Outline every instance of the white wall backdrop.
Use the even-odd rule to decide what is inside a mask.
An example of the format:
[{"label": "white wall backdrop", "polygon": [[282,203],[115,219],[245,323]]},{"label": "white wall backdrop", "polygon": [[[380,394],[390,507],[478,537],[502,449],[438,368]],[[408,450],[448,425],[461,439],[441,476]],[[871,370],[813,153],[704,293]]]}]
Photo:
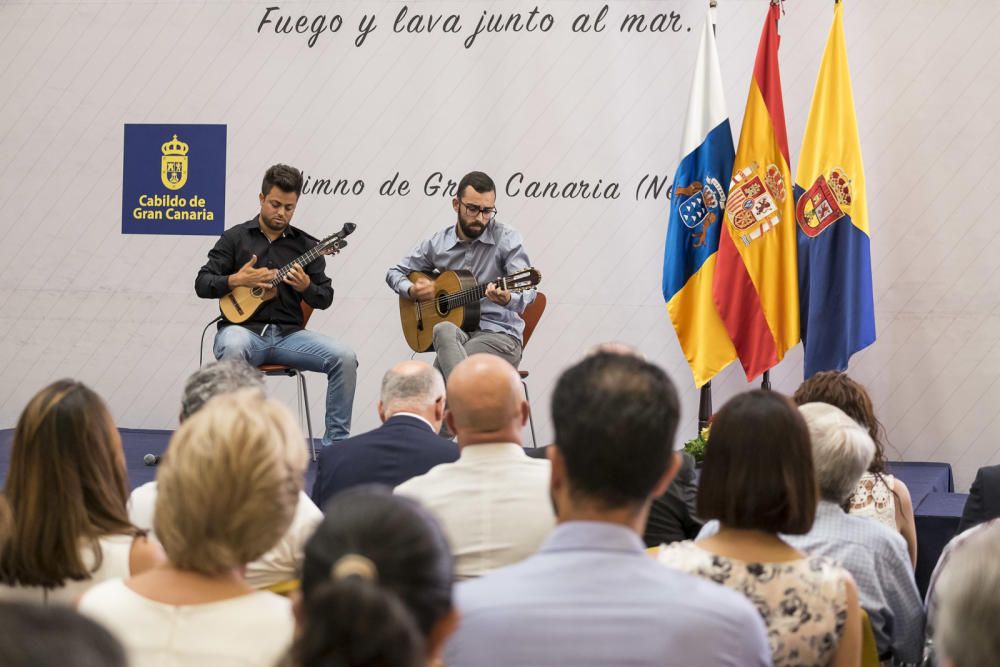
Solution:
[{"label": "white wall backdrop", "polygon": [[[221,123],[228,124],[227,227],[252,217],[263,169],[282,160],[317,178],[364,180],[361,196],[304,196],[294,222],[319,236],[350,220],[359,224],[346,251],[327,265],[337,291],[332,309],[315,314],[309,326],[353,345],[361,360],[354,430],[373,428],[379,380],[391,363],[410,355],[399,329],[396,298],[384,284],[384,272],[419,239],[454,221],[448,197],[424,195],[423,183],[434,171],[455,179],[470,169],[484,169],[497,180],[500,218],[521,230],[551,304],[525,354],[541,441],[552,438],[546,404],[559,371],[595,343],[613,338],[630,343],[667,368],[683,391],[682,437],[693,435],[698,397],[659,295],[667,200],[634,197],[643,174],[673,175],[698,36],[707,1],[608,1],[604,32],[573,33],[570,25],[581,12],[597,15],[605,2],[567,0],[443,1],[97,1],[3,0],[0,4],[0,232],[0,427],[12,427],[29,395],[59,376],[77,376],[105,396],[122,427],[172,428],[184,379],[197,365],[199,329],[216,314],[215,304],[194,297],[193,279],[213,238],[121,235],[122,136],[124,123]],[[893,445],[892,458],[951,461],[963,489],[979,465],[1000,462],[996,436],[1000,431],[1000,263],[995,213],[1000,146],[1000,56],[993,45],[1000,26],[1000,4],[993,0],[846,0],[845,23],[869,194],[878,342],[852,360],[851,373],[870,388]],[[787,0],[781,27],[782,78],[793,169],[832,12],[831,0]],[[764,0],[719,0],[718,37],[733,130],[739,129],[766,4]],[[516,171],[528,180],[618,183],[619,199],[534,199],[503,191]],[[531,13],[552,15],[552,29],[479,35],[468,49],[464,44],[483,14]],[[279,34],[259,25],[270,5],[270,18],[340,14],[344,26],[336,33]],[[460,33],[396,33],[392,21],[405,8],[407,17],[459,14]],[[633,34],[618,29],[625,14],[677,13],[678,32]],[[772,372],[774,388],[791,393],[802,377],[798,347]],[[748,386],[736,364],[714,381],[716,406]],[[409,196],[380,197],[377,187],[396,172],[413,184]],[[323,380],[315,375],[310,382],[317,425],[321,424]],[[356,47],[360,19],[374,15],[376,28]],[[292,382],[274,384],[276,396],[292,401]]]}]

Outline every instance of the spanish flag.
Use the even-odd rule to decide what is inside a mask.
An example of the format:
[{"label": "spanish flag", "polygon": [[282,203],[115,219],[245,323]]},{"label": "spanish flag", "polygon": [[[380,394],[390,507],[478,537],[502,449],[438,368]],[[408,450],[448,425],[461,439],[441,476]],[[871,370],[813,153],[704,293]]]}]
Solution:
[{"label": "spanish flag", "polygon": [[799,341],[799,309],[794,206],[778,62],[778,21],[780,10],[776,0],[772,0],[761,36],[730,184],[713,285],[713,297],[749,381],[778,363],[789,349]]},{"label": "spanish flag", "polygon": [[806,378],[823,370],[845,370],[851,355],[875,342],[875,333],[869,226],[866,203],[865,181],[851,87],[842,18],[842,3],[837,3],[813,97],[797,171],[795,191],[798,241],[801,336],[804,346],[804,374]]},{"label": "spanish flag", "polygon": [[714,33],[714,9],[709,9],[701,37],[682,140],[681,157],[672,186],[669,222],[665,246],[662,288],[669,315],[693,374],[696,385],[700,387],[736,358],[736,352],[712,301],[712,285],[727,187],[733,169],[734,151],[731,130],[726,107]]}]

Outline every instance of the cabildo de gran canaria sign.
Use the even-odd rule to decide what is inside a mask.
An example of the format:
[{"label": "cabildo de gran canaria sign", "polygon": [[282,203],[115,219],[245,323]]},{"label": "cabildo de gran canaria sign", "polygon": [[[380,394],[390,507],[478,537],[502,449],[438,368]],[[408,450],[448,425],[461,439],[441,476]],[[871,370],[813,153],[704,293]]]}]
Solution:
[{"label": "cabildo de gran canaria sign", "polygon": [[187,124],[182,125],[126,124],[124,130],[124,160],[122,216],[122,233],[134,234],[220,235],[224,229],[226,134],[226,125]]}]

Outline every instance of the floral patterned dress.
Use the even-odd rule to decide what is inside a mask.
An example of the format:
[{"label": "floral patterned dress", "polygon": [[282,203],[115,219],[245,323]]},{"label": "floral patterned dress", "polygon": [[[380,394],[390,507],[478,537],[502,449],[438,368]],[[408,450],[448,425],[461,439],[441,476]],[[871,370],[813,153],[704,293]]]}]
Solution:
[{"label": "floral patterned dress", "polygon": [[847,572],[831,560],[823,557],[809,557],[804,559],[774,563],[755,563],[716,555],[702,549],[690,541],[669,544],[661,549],[659,560],[666,565],[713,581],[741,593],[753,603],[765,622],[775,667],[820,667],[830,664],[842,635],[847,616]]}]

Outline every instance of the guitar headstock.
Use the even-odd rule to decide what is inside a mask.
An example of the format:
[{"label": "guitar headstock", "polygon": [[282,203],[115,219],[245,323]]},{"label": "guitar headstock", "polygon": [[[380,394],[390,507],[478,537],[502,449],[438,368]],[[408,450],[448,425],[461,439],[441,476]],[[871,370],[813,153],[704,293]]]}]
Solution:
[{"label": "guitar headstock", "polygon": [[346,237],[355,231],[357,225],[352,222],[348,222],[343,225],[341,230],[323,239],[316,247],[317,251],[321,254],[326,255],[332,255],[336,254],[347,245]]},{"label": "guitar headstock", "polygon": [[320,242],[317,247],[318,253],[325,256],[336,255],[347,245],[347,241],[336,234],[327,237]]},{"label": "guitar headstock", "polygon": [[498,286],[505,284],[507,290],[511,292],[522,292],[536,287],[541,282],[541,272],[531,266],[496,281]]}]

